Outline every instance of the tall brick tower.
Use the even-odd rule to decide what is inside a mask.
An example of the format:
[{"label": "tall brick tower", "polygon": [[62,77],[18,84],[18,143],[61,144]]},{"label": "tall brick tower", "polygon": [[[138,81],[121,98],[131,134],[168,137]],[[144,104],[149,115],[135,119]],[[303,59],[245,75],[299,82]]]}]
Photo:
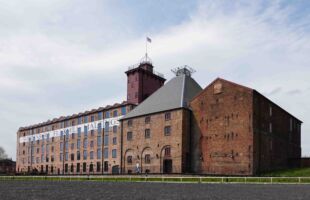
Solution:
[{"label": "tall brick tower", "polygon": [[154,71],[152,63],[150,59],[146,54],[139,64],[132,67],[129,67],[128,71],[126,71],[128,81],[127,82],[127,101],[130,103],[139,104],[163,85],[166,80],[163,75]]}]

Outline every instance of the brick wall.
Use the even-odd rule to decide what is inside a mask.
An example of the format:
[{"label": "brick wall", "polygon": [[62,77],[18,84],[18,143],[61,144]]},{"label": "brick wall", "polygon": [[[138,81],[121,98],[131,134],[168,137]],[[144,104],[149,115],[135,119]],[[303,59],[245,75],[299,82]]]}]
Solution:
[{"label": "brick wall", "polygon": [[193,126],[192,135],[192,170],[196,173],[230,175],[248,175],[252,174],[252,163],[253,159],[252,155],[253,147],[252,120],[252,93],[250,89],[219,79],[217,79],[193,100],[190,105],[193,110],[193,116],[192,120]]},{"label": "brick wall", "polygon": [[[188,162],[184,153],[189,152],[186,133],[188,135],[189,126],[188,122],[189,116],[189,111],[182,109],[178,109],[180,110],[168,111],[166,113],[171,113],[171,120],[165,120],[165,116],[165,112],[130,119],[122,121],[123,125],[123,173],[133,172],[134,174],[137,162],[141,167],[141,171],[144,172],[147,170],[151,173],[164,173],[164,159],[172,159],[172,173],[180,173],[185,172]],[[171,135],[165,137],[164,130],[166,126],[171,126]],[[171,156],[164,156],[166,147],[171,147]],[[145,130],[150,129],[151,134],[150,138],[145,138]],[[149,164],[145,164],[145,155],[150,155],[151,159]],[[132,140],[127,140],[127,135],[130,131],[132,134]],[[132,162],[128,164],[128,157],[132,156]],[[146,117],[150,117],[150,123],[145,122]],[[132,126],[128,125],[128,121],[132,121]]]}]

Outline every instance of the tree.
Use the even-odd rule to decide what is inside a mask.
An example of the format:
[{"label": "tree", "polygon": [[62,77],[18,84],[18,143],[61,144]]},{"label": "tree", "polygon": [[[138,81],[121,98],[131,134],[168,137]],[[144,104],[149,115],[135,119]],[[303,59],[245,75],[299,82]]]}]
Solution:
[{"label": "tree", "polygon": [[3,147],[0,146],[0,159],[6,159],[7,157],[7,155]]}]

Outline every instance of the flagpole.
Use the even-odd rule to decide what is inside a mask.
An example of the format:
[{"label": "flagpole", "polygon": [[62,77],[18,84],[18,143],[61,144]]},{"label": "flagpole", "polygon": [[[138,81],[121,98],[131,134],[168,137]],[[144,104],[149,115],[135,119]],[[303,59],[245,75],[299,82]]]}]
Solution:
[{"label": "flagpole", "polygon": [[148,44],[147,37],[145,43],[146,41],[146,58],[147,56],[147,42]]}]

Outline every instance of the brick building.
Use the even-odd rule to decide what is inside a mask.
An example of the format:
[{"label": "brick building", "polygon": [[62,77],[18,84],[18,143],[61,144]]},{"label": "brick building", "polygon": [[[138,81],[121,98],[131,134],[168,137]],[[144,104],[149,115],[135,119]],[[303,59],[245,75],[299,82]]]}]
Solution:
[{"label": "brick building", "polygon": [[16,164],[17,163],[11,160],[13,159],[0,159],[0,175],[2,174],[3,176],[3,174],[7,175],[14,174],[15,172]]},{"label": "brick building", "polygon": [[16,171],[20,173],[31,172],[46,174],[89,174],[134,173],[138,171],[150,173],[187,173],[237,175],[253,175],[272,170],[298,166],[301,154],[300,128],[302,122],[253,89],[242,86],[222,79],[217,79],[203,90],[193,78],[191,68],[184,67],[174,70],[176,76],[166,83],[162,75],[154,71],[152,63],[146,59],[136,66],[130,68],[125,72],[127,76],[127,100],[122,103],[99,108],[65,117],[61,117],[38,124],[20,128],[17,133],[17,158]]},{"label": "brick building", "polygon": [[135,172],[138,164],[142,172],[155,173],[185,173],[190,171],[190,127],[191,112],[188,107],[190,100],[202,90],[198,83],[190,76],[188,69],[181,69],[177,71],[176,76],[152,95],[139,105],[131,112],[126,115],[122,120],[122,163],[123,173],[130,173]]},{"label": "brick building", "polygon": [[209,85],[198,95],[191,101],[190,106],[193,112],[192,165],[193,172],[206,174],[243,175],[249,175],[258,174],[265,171],[287,168],[300,165],[297,161],[301,156],[300,139],[302,122],[262,95],[258,92],[252,89],[218,78]]}]

